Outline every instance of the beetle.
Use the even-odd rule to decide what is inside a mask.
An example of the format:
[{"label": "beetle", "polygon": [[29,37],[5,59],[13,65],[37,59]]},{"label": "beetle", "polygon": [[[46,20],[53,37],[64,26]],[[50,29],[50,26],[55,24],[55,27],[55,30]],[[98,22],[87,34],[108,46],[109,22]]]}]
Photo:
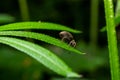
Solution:
[{"label": "beetle", "polygon": [[69,44],[70,46],[75,47],[76,45],[76,43],[74,39],[72,34],[69,32],[65,31],[61,31],[59,34],[60,37],[62,41],[63,41]]}]

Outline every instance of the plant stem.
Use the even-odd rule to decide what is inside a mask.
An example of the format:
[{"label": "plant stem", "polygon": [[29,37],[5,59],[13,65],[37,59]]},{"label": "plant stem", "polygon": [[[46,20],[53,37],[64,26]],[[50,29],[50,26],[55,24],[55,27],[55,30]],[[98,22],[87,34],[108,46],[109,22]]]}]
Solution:
[{"label": "plant stem", "polygon": [[24,20],[22,21],[29,21],[30,20],[29,15],[27,3],[27,0],[18,0],[20,9],[22,19]]},{"label": "plant stem", "polygon": [[93,49],[95,49],[97,45],[97,41],[98,37],[97,39],[98,33],[98,13],[99,9],[98,11],[99,5],[99,0],[91,0],[91,13],[90,26],[90,44]]},{"label": "plant stem", "polygon": [[119,59],[117,45],[116,34],[115,27],[114,16],[113,9],[113,5],[112,0],[104,0],[105,11],[106,19],[107,31],[108,41],[109,55],[111,72],[111,79],[114,80],[120,80],[119,75],[120,77],[119,72]]}]

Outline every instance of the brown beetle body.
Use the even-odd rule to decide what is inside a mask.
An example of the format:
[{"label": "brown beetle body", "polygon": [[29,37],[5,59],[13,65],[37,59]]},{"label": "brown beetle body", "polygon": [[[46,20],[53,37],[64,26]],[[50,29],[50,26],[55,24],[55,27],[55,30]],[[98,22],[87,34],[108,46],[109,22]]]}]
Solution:
[{"label": "brown beetle body", "polygon": [[62,41],[66,42],[67,43],[71,46],[75,47],[76,45],[76,43],[74,39],[72,34],[66,31],[63,31],[59,33],[60,38],[61,36]]}]

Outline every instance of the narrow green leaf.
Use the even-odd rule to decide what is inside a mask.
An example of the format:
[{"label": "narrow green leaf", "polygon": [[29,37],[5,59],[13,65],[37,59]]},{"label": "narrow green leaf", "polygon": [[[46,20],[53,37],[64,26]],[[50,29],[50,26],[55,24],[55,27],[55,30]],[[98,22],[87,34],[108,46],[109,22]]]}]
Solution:
[{"label": "narrow green leaf", "polygon": [[81,52],[72,47],[67,44],[66,44],[63,42],[57,39],[44,34],[37,33],[33,32],[19,31],[0,31],[0,35],[8,35],[15,36],[26,37],[35,39],[43,41],[47,43],[49,43],[60,47],[70,51],[75,52],[79,54],[85,54]]},{"label": "narrow green leaf", "polygon": [[51,52],[48,50],[42,47],[37,45],[30,42],[29,42],[22,40],[14,38],[6,37],[0,37],[0,43],[3,43],[11,46],[23,52],[24,52],[32,57],[41,63],[55,72],[63,76],[72,77],[79,77],[81,76],[76,73],[72,72],[72,70],[61,60]]},{"label": "narrow green leaf", "polygon": [[76,33],[80,33],[80,31],[72,29],[62,25],[52,23],[46,22],[17,22],[19,23],[14,23],[6,25],[0,26],[0,30],[19,30],[23,29],[21,30],[26,29],[41,29],[54,30],[63,30]]}]

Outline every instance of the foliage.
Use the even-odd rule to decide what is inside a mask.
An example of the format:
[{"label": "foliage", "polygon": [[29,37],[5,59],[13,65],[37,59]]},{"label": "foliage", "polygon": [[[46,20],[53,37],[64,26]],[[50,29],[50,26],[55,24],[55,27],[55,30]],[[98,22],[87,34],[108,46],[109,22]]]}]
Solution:
[{"label": "foliage", "polygon": [[1,26],[0,30],[15,30],[28,29],[41,29],[54,30],[65,30],[71,32],[78,33],[82,32],[80,31],[74,30],[69,28],[62,25],[52,23],[44,22],[17,22],[19,23],[15,23]]},{"label": "foliage", "polygon": [[[46,66],[46,67],[43,64],[40,64],[39,61],[33,58],[27,54],[10,46],[4,44],[0,44],[0,80],[9,80],[7,79],[16,80],[64,80],[111,80],[109,56],[107,44],[108,44],[106,32],[101,33],[99,30],[100,28],[104,27],[104,32],[106,29],[105,16],[104,9],[103,0],[1,0],[0,3],[0,26],[1,24],[0,31],[0,37],[4,38],[2,39],[1,39],[4,43],[3,39],[5,39],[5,43],[8,38],[13,40],[13,39],[22,42],[29,43],[33,45],[36,45],[43,48],[56,56],[56,55],[63,60],[62,62],[67,64],[70,68],[70,72],[71,70],[83,75],[83,78],[65,78],[59,75],[62,72],[59,72],[57,75],[53,69],[53,71]],[[82,33],[79,31],[75,31],[66,29],[66,28],[62,29],[64,24],[65,25],[77,30],[80,30],[84,33],[80,34],[73,34],[75,40],[77,44],[74,50],[70,49],[73,51],[66,50],[68,49],[68,45],[66,46],[55,44],[60,41],[55,38],[58,38],[58,32],[64,30],[75,33]],[[119,31],[120,15],[120,0],[113,0],[115,12],[115,26],[117,26],[117,31]],[[81,51],[87,53],[86,55],[79,55],[80,50]],[[119,38],[119,32],[117,32],[118,38],[118,44],[120,43]],[[46,27],[46,24],[48,24],[49,28],[45,29]],[[53,41],[49,42],[49,39],[54,39]],[[54,29],[54,27],[55,26],[58,28]],[[46,37],[50,37],[47,40]],[[120,48],[120,45],[118,45],[118,48]],[[52,24],[54,23],[58,23],[59,24]],[[59,42],[64,44],[62,41]],[[54,25],[53,27],[49,25]],[[12,27],[10,26],[14,26],[14,28]],[[66,76],[68,75],[64,75],[62,76]],[[25,21],[27,22],[22,22]],[[12,24],[7,24],[10,23]],[[15,26],[13,25],[16,24]],[[61,24],[63,25],[58,25]],[[24,41],[27,40],[29,41]],[[32,42],[27,42],[30,41]],[[53,42],[56,41],[55,43]]]},{"label": "foliage", "polygon": [[[0,37],[0,42],[6,44],[7,44],[17,49],[26,53],[43,64],[52,70],[61,75],[69,77],[79,77],[81,76],[73,72],[72,71],[68,66],[57,57],[51,52],[49,50],[45,49],[44,48],[34,44],[33,43],[18,39],[7,37]],[[32,32],[20,31],[4,31],[7,30],[11,30],[32,29],[46,29],[53,30],[51,29],[58,30],[66,30],[76,32],[80,32],[76,30],[75,30],[59,25],[51,23],[47,23],[43,22],[45,23],[39,22],[41,23],[35,22],[24,22],[20,23],[15,23],[2,26],[0,28],[1,35],[7,36],[6,35],[12,36],[16,36],[27,37],[40,40],[44,41],[48,43],[56,45],[68,50],[71,51],[78,53],[80,53],[80,54],[82,53],[77,50],[64,43],[59,40],[46,35]]]}]

